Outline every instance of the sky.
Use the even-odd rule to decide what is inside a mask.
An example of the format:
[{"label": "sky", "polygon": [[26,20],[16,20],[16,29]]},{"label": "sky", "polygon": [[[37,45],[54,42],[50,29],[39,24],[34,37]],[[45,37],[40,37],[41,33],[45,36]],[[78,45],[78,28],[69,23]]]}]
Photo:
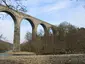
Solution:
[{"label": "sky", "polygon": [[[22,2],[20,2],[24,5],[25,3],[26,9],[29,11],[25,13],[27,14],[37,18],[45,21],[49,23],[54,25],[58,25],[62,22],[66,21],[76,26],[81,27],[85,27],[85,7],[84,9],[85,5],[85,0],[80,0],[76,2],[76,0],[71,1],[69,0],[26,0],[28,1],[22,0]],[[4,15],[5,19],[3,20],[4,19],[0,19],[0,34],[3,34],[4,37],[6,37],[6,41],[11,42],[13,42],[14,28],[14,24],[13,20],[9,15],[7,16]],[[24,42],[25,40],[25,35],[27,31],[33,32],[32,31],[32,29],[30,23],[25,20],[22,20],[22,22],[20,26],[21,27],[20,30],[20,34],[21,34],[20,38],[21,38],[20,42]],[[6,14],[4,13],[0,13],[0,14]],[[0,16],[1,17],[3,15],[0,15]],[[11,3],[12,4],[15,2]],[[39,29],[42,27],[38,28]]]}]

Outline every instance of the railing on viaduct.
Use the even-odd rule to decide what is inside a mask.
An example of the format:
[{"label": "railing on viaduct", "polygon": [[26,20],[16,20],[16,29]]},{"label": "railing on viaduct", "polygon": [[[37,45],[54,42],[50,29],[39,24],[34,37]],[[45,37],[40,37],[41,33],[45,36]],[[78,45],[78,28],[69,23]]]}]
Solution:
[{"label": "railing on viaduct", "polygon": [[13,47],[13,51],[17,52],[20,51],[20,24],[23,19],[25,19],[29,21],[32,27],[32,39],[34,40],[36,37],[37,28],[40,23],[43,27],[45,32],[45,35],[48,35],[49,34],[48,30],[49,31],[51,27],[52,30],[54,35],[56,35],[57,31],[56,33],[56,27],[55,26],[48,23],[40,20],[29,15],[27,15],[21,12],[19,12],[15,10],[14,10],[2,5],[0,5],[0,12],[4,12],[10,15],[14,21],[14,27],[15,25],[14,30],[14,34]]}]

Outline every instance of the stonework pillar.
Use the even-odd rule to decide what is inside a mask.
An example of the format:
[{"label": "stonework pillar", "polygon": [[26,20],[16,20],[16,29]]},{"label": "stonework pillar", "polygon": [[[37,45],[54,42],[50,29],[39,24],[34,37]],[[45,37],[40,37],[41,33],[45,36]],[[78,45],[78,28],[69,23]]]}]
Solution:
[{"label": "stonework pillar", "polygon": [[44,31],[45,32],[44,36],[48,36],[49,35],[48,30],[49,32],[49,28],[45,28]]},{"label": "stonework pillar", "polygon": [[20,50],[20,23],[18,19],[15,23],[14,32],[14,37],[13,48],[13,52],[19,52]]},{"label": "stonework pillar", "polygon": [[44,39],[44,43],[43,41],[44,45],[44,52],[47,53],[48,53],[48,34],[49,36],[48,28],[43,29],[45,30]]},{"label": "stonework pillar", "polygon": [[35,40],[36,39],[37,31],[37,26],[34,26],[32,29],[32,40]]}]

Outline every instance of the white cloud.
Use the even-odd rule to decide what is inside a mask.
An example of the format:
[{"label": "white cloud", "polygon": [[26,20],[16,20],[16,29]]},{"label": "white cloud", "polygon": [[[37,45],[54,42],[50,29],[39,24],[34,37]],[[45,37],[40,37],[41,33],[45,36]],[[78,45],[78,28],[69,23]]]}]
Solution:
[{"label": "white cloud", "polygon": [[68,1],[62,1],[64,2],[59,2],[49,6],[45,7],[42,9],[44,12],[48,12],[55,11],[56,9],[56,11],[60,10],[64,8],[67,8],[69,6],[70,2]]},{"label": "white cloud", "polygon": [[[55,13],[58,15],[54,15],[57,17],[59,18],[54,19],[56,20],[52,19],[54,20],[49,20],[50,23],[55,25],[56,23],[57,25],[64,21],[66,21],[78,27],[85,27],[85,9],[81,6],[79,6],[75,8],[70,8],[66,10],[62,10],[65,12],[60,11],[62,12],[60,13],[61,12]],[[58,13],[61,15],[59,17]]]},{"label": "white cloud", "polygon": [[39,14],[48,13],[52,13],[52,12],[61,10],[65,8],[68,8],[70,6],[71,2],[69,1],[67,1],[63,0],[65,1],[54,2],[50,4],[46,5],[45,3],[45,6],[43,2],[43,6],[39,6],[30,8],[29,7],[28,14],[34,15],[32,16],[37,16]]}]

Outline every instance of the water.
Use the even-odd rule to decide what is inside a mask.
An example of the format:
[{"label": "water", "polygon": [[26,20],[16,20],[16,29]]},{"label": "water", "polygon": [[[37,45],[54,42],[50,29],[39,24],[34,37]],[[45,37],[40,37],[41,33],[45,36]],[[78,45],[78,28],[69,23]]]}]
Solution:
[{"label": "water", "polygon": [[10,56],[6,53],[0,53],[0,57],[5,56],[3,57]]}]

